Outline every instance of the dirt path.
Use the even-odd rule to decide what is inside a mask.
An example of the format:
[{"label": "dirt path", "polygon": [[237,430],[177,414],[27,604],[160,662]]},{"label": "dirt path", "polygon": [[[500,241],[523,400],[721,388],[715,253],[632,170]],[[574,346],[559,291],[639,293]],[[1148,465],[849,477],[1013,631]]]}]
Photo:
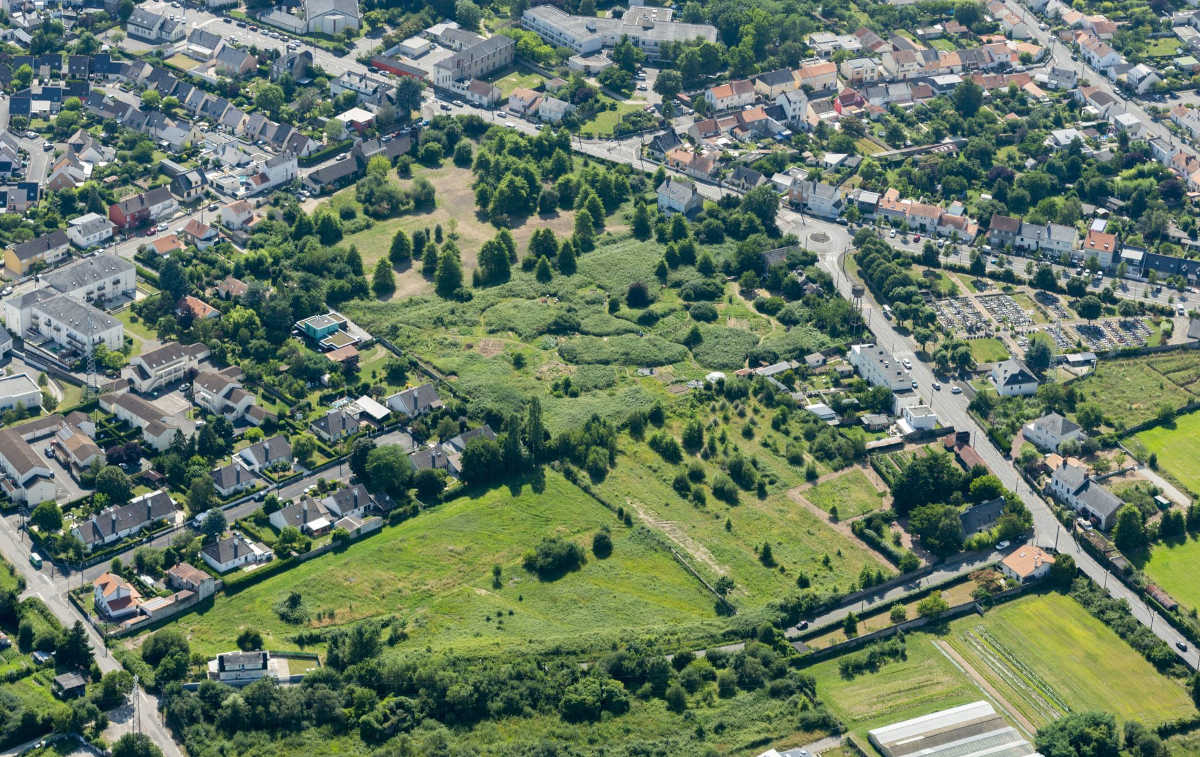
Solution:
[{"label": "dirt path", "polygon": [[787,491],[787,496],[793,501],[805,508],[821,521],[848,539],[862,548],[883,566],[889,570],[894,570],[894,566],[875,549],[855,535],[850,527],[850,521],[842,521],[832,522],[826,512],[812,503],[803,496],[801,492],[807,488],[811,488],[811,484],[805,484]]},{"label": "dirt path", "polygon": [[709,550],[702,544],[698,542],[683,531],[676,522],[662,519],[651,512],[639,502],[626,498],[626,504],[637,513],[638,517],[649,526],[662,532],[690,556],[710,569],[714,575],[728,575],[728,569],[717,562]]},{"label": "dirt path", "polygon": [[948,643],[942,640],[933,640],[934,645],[997,703],[1005,712],[1025,733],[1026,737],[1033,738],[1038,729],[1018,710],[1006,699]]}]

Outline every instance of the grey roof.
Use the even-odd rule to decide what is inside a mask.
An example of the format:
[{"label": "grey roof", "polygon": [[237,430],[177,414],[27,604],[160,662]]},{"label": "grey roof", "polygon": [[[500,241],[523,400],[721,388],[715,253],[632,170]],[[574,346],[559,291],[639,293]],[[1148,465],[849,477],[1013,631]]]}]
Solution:
[{"label": "grey roof", "polygon": [[253,651],[249,652],[227,652],[217,656],[219,670],[223,671],[227,669],[258,668],[265,670],[268,664],[268,653],[264,651]]},{"label": "grey roof", "polygon": [[243,539],[238,536],[230,536],[203,547],[202,552],[218,564],[227,564],[243,554],[250,551],[248,547],[243,547]]},{"label": "grey roof", "polygon": [[142,362],[150,368],[155,369],[175,361],[189,354],[193,354],[208,349],[201,344],[183,345],[177,342],[169,342],[156,349],[145,353],[139,356]]},{"label": "grey roof", "polygon": [[343,487],[333,492],[322,500],[322,504],[331,510],[342,514],[355,510],[365,509],[373,503],[370,495],[362,484],[354,484],[356,485]]},{"label": "grey roof", "polygon": [[216,62],[225,67],[232,69],[240,70],[253,56],[241,49],[227,45],[222,47],[216,56]]},{"label": "grey roof", "polygon": [[306,17],[309,21],[321,15],[332,12],[338,12],[356,18],[360,18],[360,13],[358,0],[305,0]]},{"label": "grey roof", "polygon": [[312,428],[321,432],[330,439],[338,439],[356,432],[359,425],[357,420],[339,409],[334,409],[312,423]]},{"label": "grey roof", "polygon": [[468,443],[475,439],[480,438],[492,440],[496,439],[496,434],[487,423],[477,428],[471,429],[456,436],[446,442],[449,446],[460,451],[465,450]]},{"label": "grey roof", "polygon": [[1062,484],[1069,492],[1077,492],[1087,481],[1087,471],[1083,467],[1070,464],[1064,464],[1054,471],[1051,478],[1056,482]]},{"label": "grey roof", "polygon": [[235,463],[231,463],[211,471],[211,475],[214,485],[219,489],[229,490],[241,486],[250,486],[255,480],[255,476],[242,466]]},{"label": "grey roof", "polygon": [[794,76],[792,71],[786,68],[782,68],[760,74],[754,77],[756,81],[759,81],[768,86],[777,86],[794,82]]},{"label": "grey roof", "polygon": [[134,263],[118,256],[106,253],[82,259],[44,275],[43,280],[52,287],[61,292],[71,292],[91,285],[103,280],[134,270]]},{"label": "grey roof", "polygon": [[9,464],[16,471],[18,483],[23,484],[29,475],[40,467],[45,467],[46,463],[39,458],[27,441],[15,429],[0,429],[0,453]]},{"label": "grey roof", "polygon": [[419,386],[410,388],[386,398],[385,403],[390,407],[411,416],[419,415],[441,405],[441,401],[436,386],[431,383],[427,383]]},{"label": "grey roof", "polygon": [[211,50],[215,50],[221,42],[222,38],[218,35],[199,28],[194,28],[189,35],[187,39],[188,43]]},{"label": "grey roof", "polygon": [[29,241],[15,245],[12,250],[18,260],[29,260],[44,254],[48,251],[68,245],[69,240],[64,230],[55,230]]},{"label": "grey roof", "polygon": [[85,545],[105,541],[114,533],[132,528],[140,528],[154,521],[168,517],[175,511],[175,504],[164,490],[159,490],[142,496],[123,506],[107,508],[78,526],[79,535]]},{"label": "grey roof", "polygon": [[94,307],[65,295],[60,295],[40,302],[34,307],[56,320],[68,324],[87,337],[94,337],[121,325],[119,321]]},{"label": "grey roof", "polygon": [[1087,507],[1106,521],[1119,509],[1123,506],[1124,502],[1102,485],[1094,481],[1088,480],[1077,496],[1078,502]]},{"label": "grey roof", "polygon": [[1078,237],[1075,228],[1068,226],[1052,223],[1048,224],[1048,237],[1052,240],[1056,241],[1073,242]]},{"label": "grey roof", "polygon": [[1037,379],[1021,360],[1011,358],[996,365],[994,370],[999,377],[1001,385],[1016,385],[1028,383],[1038,383]]},{"label": "grey roof", "polygon": [[997,497],[993,499],[977,504],[960,513],[960,521],[964,535],[971,535],[990,527],[999,518],[1003,511],[1006,503],[1003,497]]},{"label": "grey roof", "polygon": [[1034,420],[1032,425],[1045,433],[1060,437],[1082,429],[1080,426],[1056,412],[1052,412]]},{"label": "grey roof", "polygon": [[668,175],[664,182],[657,189],[657,193],[665,193],[673,200],[680,203],[685,203],[689,201],[698,194],[694,183],[685,179]]},{"label": "grey roof", "polygon": [[242,450],[240,454],[250,458],[259,466],[269,465],[280,460],[286,459],[290,460],[292,456],[292,449],[290,441],[283,435],[276,436],[256,443]]}]

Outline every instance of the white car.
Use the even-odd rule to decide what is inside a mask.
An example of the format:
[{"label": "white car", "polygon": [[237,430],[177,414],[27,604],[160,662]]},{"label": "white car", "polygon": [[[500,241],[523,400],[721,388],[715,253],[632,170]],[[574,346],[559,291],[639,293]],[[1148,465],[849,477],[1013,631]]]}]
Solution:
[{"label": "white car", "polygon": [[952,394],[962,394],[962,388],[957,385],[953,385],[950,390]]},{"label": "white car", "polygon": [[1002,550],[1007,548],[1010,546],[1010,542],[1008,540],[999,541],[995,546],[997,550]]}]

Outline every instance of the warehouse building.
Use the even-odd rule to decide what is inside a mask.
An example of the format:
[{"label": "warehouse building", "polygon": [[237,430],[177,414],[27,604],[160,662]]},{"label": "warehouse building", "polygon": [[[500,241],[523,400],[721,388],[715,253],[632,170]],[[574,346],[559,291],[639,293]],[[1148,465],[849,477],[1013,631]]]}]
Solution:
[{"label": "warehouse building", "polygon": [[868,731],[868,736],[872,744],[886,757],[1030,757],[1037,754],[1032,746],[984,700],[922,716]]}]

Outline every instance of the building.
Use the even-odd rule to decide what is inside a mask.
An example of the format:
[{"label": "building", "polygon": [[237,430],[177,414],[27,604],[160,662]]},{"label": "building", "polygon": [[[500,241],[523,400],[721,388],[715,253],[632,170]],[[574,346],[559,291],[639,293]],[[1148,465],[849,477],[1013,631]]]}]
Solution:
[{"label": "building", "polygon": [[705,92],[705,99],[715,112],[741,108],[754,103],[757,98],[757,94],[754,83],[747,79],[733,81],[710,88]]},{"label": "building", "polygon": [[35,434],[21,430],[34,424],[26,424],[20,427],[0,429],[0,468],[5,476],[0,482],[0,489],[13,500],[33,506],[45,501],[54,501],[57,494],[53,471],[48,463],[35,452],[29,441]]},{"label": "building", "polygon": [[1040,383],[1036,376],[1028,369],[1022,361],[1013,358],[998,363],[994,366],[989,374],[989,378],[998,393],[1003,397],[1018,396],[1026,396],[1035,394]]},{"label": "building", "polygon": [[243,652],[239,651],[219,654],[214,661],[209,662],[209,678],[231,685],[244,685],[270,675],[268,661],[269,657],[267,651],[257,651]]},{"label": "building", "polygon": [[324,349],[330,350],[360,343],[368,340],[370,335],[344,316],[334,310],[326,313],[315,315],[297,322],[295,326],[308,338]]},{"label": "building", "polygon": [[113,351],[119,351],[124,343],[123,323],[88,304],[64,295],[57,295],[34,303],[30,309],[28,324],[23,336],[31,340],[41,337],[73,352],[83,355],[89,354],[100,344]]},{"label": "building", "polygon": [[1084,516],[1094,521],[1103,529],[1107,530],[1114,524],[1117,512],[1124,504],[1119,498],[1088,475],[1086,468],[1065,461],[1051,474],[1050,491],[1055,497]]},{"label": "building", "polygon": [[805,179],[798,179],[792,183],[789,193],[789,200],[792,205],[799,207],[813,215],[828,219],[838,218],[844,207],[844,198],[840,190],[837,186],[818,181]]},{"label": "building", "polygon": [[920,404],[918,405],[907,405],[901,408],[901,417],[898,425],[905,434],[917,431],[925,431],[935,429],[938,424],[938,415],[927,405]]},{"label": "building", "polygon": [[693,181],[669,175],[656,190],[659,209],[666,213],[681,213],[686,216],[698,212],[703,206],[703,201]]},{"label": "building", "polygon": [[348,29],[359,29],[362,21],[358,0],[304,0],[303,4],[307,32],[337,35]]},{"label": "building", "polygon": [[351,71],[347,71],[334,79],[330,80],[329,86],[331,95],[336,97],[348,92],[354,93],[357,103],[378,107],[389,101],[394,87],[388,80],[368,74]]},{"label": "building", "polygon": [[244,389],[240,380],[241,372],[239,368],[233,367],[220,372],[210,371],[201,371],[195,377],[193,383],[193,399],[197,405],[210,413],[224,417],[231,421],[237,421],[244,418],[253,421],[249,410],[257,404],[255,396]]},{"label": "building", "polygon": [[109,219],[118,227],[126,231],[151,222],[155,222],[175,212],[179,205],[166,186],[162,186],[132,196],[109,206]]},{"label": "building", "polygon": [[211,471],[211,478],[214,488],[221,498],[226,499],[236,494],[252,488],[257,485],[258,480],[254,474],[236,462],[232,462]]},{"label": "building", "polygon": [[288,527],[294,527],[307,534],[314,535],[324,533],[331,529],[333,522],[336,518],[319,502],[305,495],[300,501],[292,503],[270,514],[269,519],[272,526],[279,531]]},{"label": "building", "polygon": [[115,542],[134,534],[158,521],[174,523],[177,511],[175,503],[164,490],[159,489],[133,498],[129,503],[119,506],[110,506],[73,527],[71,533],[81,541],[88,552]]},{"label": "building", "polygon": [[140,397],[127,393],[107,393],[100,397],[100,407],[125,422],[141,430],[143,440],[155,450],[161,452],[169,448],[178,433],[187,440],[195,433],[197,423],[183,415],[174,415],[166,412]]},{"label": "building", "polygon": [[472,80],[478,79],[511,64],[515,53],[515,43],[512,38],[502,35],[496,35],[466,48],[434,65],[434,86],[446,89],[465,89]]},{"label": "building", "polygon": [[95,213],[88,213],[69,221],[66,233],[71,242],[80,248],[85,249],[102,244],[112,239],[114,226],[108,218]]},{"label": "building", "polygon": [[537,5],[526,9],[521,18],[521,26],[536,33],[550,44],[571,49],[574,53],[588,55],[614,46],[625,36],[651,59],[660,59],[660,50],[666,43],[681,43],[696,40],[717,42],[717,29],[711,25],[674,22],[670,8],[633,5],[621,17],[605,18],[571,15],[552,5]]},{"label": "building", "polygon": [[34,407],[41,408],[42,400],[41,390],[33,379],[26,373],[19,373],[0,376],[0,411],[9,410],[15,408],[27,408]]},{"label": "building", "polygon": [[1025,440],[1031,443],[1044,452],[1057,452],[1063,442],[1070,441],[1082,441],[1085,437],[1082,427],[1054,411],[1024,425],[1022,429],[1022,434]]},{"label": "building", "polygon": [[310,428],[319,438],[328,443],[335,443],[358,432],[360,425],[358,419],[340,409],[333,409],[320,418],[310,424]]},{"label": "building", "polygon": [[188,563],[180,562],[166,572],[166,579],[169,586],[177,590],[185,590],[194,592],[198,599],[204,599],[215,593],[217,586],[217,581],[210,575]]},{"label": "building", "polygon": [[69,254],[70,236],[61,230],[56,230],[31,240],[11,246],[5,252],[5,268],[10,277],[21,277],[27,275],[36,265],[41,267],[53,265],[65,259]]},{"label": "building", "polygon": [[52,692],[59,698],[65,700],[83,696],[86,690],[87,679],[76,672],[65,672],[54,677],[52,681]]},{"label": "building", "polygon": [[1100,268],[1106,270],[1112,268],[1117,244],[1117,237],[1112,234],[1090,229],[1082,245],[1082,251],[1085,261],[1095,258]]},{"label": "building", "polygon": [[200,342],[189,345],[182,345],[177,342],[168,342],[160,347],[132,358],[127,374],[136,390],[141,393],[148,393],[168,384],[184,379],[198,369],[200,361],[207,358],[210,354],[207,346]]},{"label": "building", "polygon": [[882,347],[874,344],[852,345],[845,359],[857,369],[862,378],[874,386],[885,386],[894,392],[908,390],[911,386],[911,379],[901,363],[889,352]]},{"label": "building", "polygon": [[995,757],[1032,757],[1036,750],[985,700],[967,704],[914,718],[868,731],[869,742],[885,757],[982,757],[988,755]]},{"label": "building", "polygon": [[249,470],[257,472],[274,468],[290,466],[293,459],[292,446],[286,436],[278,435],[269,439],[263,440],[243,449],[236,454],[237,461]]},{"label": "building", "polygon": [[105,302],[121,298],[132,299],[136,288],[136,269],[132,262],[114,254],[104,253],[81,259],[43,275],[42,282],[58,293],[82,302]]},{"label": "building", "polygon": [[155,13],[136,6],[126,23],[126,31],[129,36],[148,42],[156,44],[177,42],[183,39],[186,31],[185,26],[168,15]]},{"label": "building", "polygon": [[115,621],[124,619],[137,614],[141,599],[141,595],[131,584],[115,574],[105,572],[93,581],[94,593],[94,604],[99,614],[106,620]]},{"label": "building", "polygon": [[1022,545],[1007,555],[1000,563],[1001,570],[1004,575],[1020,583],[1040,579],[1048,574],[1054,562],[1054,557],[1034,544],[1028,543]]},{"label": "building", "polygon": [[273,552],[262,544],[258,544],[239,534],[234,534],[209,544],[201,549],[201,557],[216,573],[223,574],[248,564],[257,564],[270,561],[273,557]]}]

